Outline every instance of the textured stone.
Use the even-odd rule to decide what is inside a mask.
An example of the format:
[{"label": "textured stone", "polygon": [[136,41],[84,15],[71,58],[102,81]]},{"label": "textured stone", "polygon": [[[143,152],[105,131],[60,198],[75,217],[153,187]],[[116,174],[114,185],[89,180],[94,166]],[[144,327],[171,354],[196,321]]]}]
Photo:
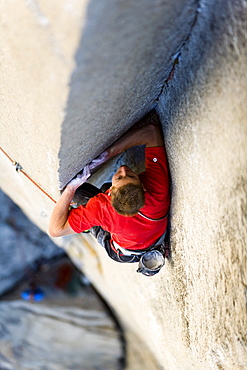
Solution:
[{"label": "textured stone", "polygon": [[34,273],[38,262],[42,260],[47,260],[64,255],[64,251],[53,243],[48,236],[41,231],[37,226],[33,224],[25,217],[21,211],[4,193],[0,191],[0,202],[1,206],[0,221],[0,233],[1,237],[0,252],[0,295],[1,295],[12,288],[21,280],[28,277]]},{"label": "textured stone", "polygon": [[59,153],[60,163],[59,173],[62,186],[66,183],[91,159],[99,154],[145,113],[149,111],[156,104],[155,99],[160,91],[161,85],[168,75],[168,68],[173,62],[174,55],[188,35],[195,18],[196,2],[189,0],[163,1],[155,0],[151,2],[147,0],[135,2],[128,0],[109,0],[105,1],[97,0],[88,4],[87,15],[80,41],[77,48],[75,57],[76,65],[71,76],[69,97],[67,102],[65,118],[62,127],[61,148]]},{"label": "textured stone", "polygon": [[[0,310],[0,368],[12,370],[43,369],[65,370],[70,369],[120,369],[123,352],[119,331],[116,327],[115,323],[105,306],[96,294],[89,282],[72,264],[65,255],[63,249],[59,248],[42,232],[25,217],[21,211],[7,196],[0,192],[1,211],[0,220],[1,243],[0,248],[0,293],[1,297]],[[38,288],[43,293],[43,299],[37,303],[34,299],[28,302],[20,301],[20,297],[32,287]]]},{"label": "textured stone", "polygon": [[18,301],[0,302],[0,365],[1,369],[17,370],[38,369],[36,370],[50,369],[54,370],[77,369],[91,369],[114,370],[119,369],[119,358],[121,355],[121,346],[119,345],[118,338],[111,321],[103,311],[95,310],[85,310],[73,307],[66,307],[56,306],[50,307],[43,304],[31,304],[27,302]]},{"label": "textured stone", "polygon": [[[125,330],[128,341],[129,369],[133,368],[132,358],[138,358],[135,369],[212,369],[223,368],[227,370],[247,368],[246,339],[246,187],[247,152],[246,91],[246,0],[191,1],[169,1],[148,3],[112,2],[89,2],[87,9],[90,19],[81,17],[82,12],[73,13],[76,20],[73,34],[59,44],[67,47],[66,60],[49,53],[42,38],[37,49],[42,57],[39,70],[50,67],[54,81],[50,84],[42,79],[35,68],[25,66],[25,58],[15,57],[14,51],[24,49],[23,33],[4,42],[4,48],[1,57],[3,99],[1,141],[4,133],[6,150],[13,159],[19,161],[33,178],[56,199],[58,195],[59,180],[62,186],[86,163],[114,140],[155,105],[162,123],[171,172],[172,186],[171,233],[172,260],[168,262],[158,275],[149,279],[136,273],[134,265],[120,265],[108,259],[104,252],[91,235],[77,235],[59,240],[78,267],[82,269],[115,310]],[[1,153],[1,186],[42,229],[46,229],[53,203],[21,174],[16,174],[8,159]],[[32,51],[38,34],[45,28],[27,22],[25,26],[33,31],[28,45]],[[72,18],[61,18],[64,12],[59,8],[51,25],[57,30]],[[6,16],[10,10],[4,6],[4,16],[8,36],[18,23]],[[102,181],[110,176],[111,169],[105,167],[100,175]],[[35,89],[27,76],[31,76],[40,88]],[[132,32],[126,34],[126,44],[122,38],[124,30]],[[33,53],[28,61],[39,61]],[[61,28],[61,36],[71,27]],[[40,2],[42,10],[48,6],[45,2]],[[54,8],[49,7],[49,14],[55,14]],[[156,13],[152,21],[148,14]]]}]

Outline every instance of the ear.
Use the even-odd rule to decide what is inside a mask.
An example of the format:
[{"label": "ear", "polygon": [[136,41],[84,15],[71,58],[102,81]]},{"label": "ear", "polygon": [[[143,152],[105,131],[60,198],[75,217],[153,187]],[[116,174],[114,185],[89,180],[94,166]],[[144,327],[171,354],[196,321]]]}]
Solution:
[{"label": "ear", "polygon": [[145,193],[146,191],[146,190],[143,184],[141,182],[142,187],[144,191]]},{"label": "ear", "polygon": [[116,190],[117,189],[113,186],[112,185],[109,189],[109,195],[114,195]]}]

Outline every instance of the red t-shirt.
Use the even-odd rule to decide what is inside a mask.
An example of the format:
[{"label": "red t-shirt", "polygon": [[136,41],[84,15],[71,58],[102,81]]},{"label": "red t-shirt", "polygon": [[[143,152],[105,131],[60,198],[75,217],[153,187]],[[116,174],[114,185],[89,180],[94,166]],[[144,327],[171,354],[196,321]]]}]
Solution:
[{"label": "red t-shirt", "polygon": [[[165,232],[167,225],[167,218],[157,221],[148,220],[140,215],[129,217],[119,215],[112,206],[109,191],[105,193],[101,193],[91,198],[85,206],[80,206],[76,209],[70,211],[68,220],[70,225],[75,232],[79,233],[94,226],[100,226],[105,230],[111,233],[112,240],[122,247],[131,250],[145,249],[151,245]],[[146,170],[138,176],[145,189],[145,205],[139,210],[142,214],[153,219],[158,219],[164,216],[169,210],[170,203],[169,180],[169,173],[166,155],[164,147],[147,147],[145,151]]]}]

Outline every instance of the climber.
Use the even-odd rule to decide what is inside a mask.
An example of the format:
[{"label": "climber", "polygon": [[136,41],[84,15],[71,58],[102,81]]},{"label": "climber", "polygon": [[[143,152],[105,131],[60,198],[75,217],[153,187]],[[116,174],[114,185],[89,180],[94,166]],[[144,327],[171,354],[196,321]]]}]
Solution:
[{"label": "climber", "polygon": [[[164,245],[164,239],[168,223],[168,215],[170,203],[169,178],[169,173],[162,132],[160,125],[157,120],[143,125],[132,128],[97,158],[84,168],[83,173],[74,178],[66,187],[55,207],[51,216],[49,228],[49,236],[57,237],[75,233],[79,233],[89,229],[97,239],[105,248],[109,256],[117,262],[139,262],[139,267],[137,271],[149,276],[156,274],[164,264],[164,250],[159,249]],[[69,210],[70,204],[77,189],[85,183],[90,174],[90,170],[100,164],[134,146],[145,145],[145,160],[146,170],[138,175],[127,166],[121,166],[112,177],[112,186],[104,193],[100,192],[91,198],[88,203],[77,208]]]}]

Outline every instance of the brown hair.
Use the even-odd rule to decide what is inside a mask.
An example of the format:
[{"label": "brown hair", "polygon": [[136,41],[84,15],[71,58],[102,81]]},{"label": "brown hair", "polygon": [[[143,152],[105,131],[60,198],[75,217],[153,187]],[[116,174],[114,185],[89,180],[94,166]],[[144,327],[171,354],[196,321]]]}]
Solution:
[{"label": "brown hair", "polygon": [[144,192],[143,188],[141,184],[136,184],[130,183],[118,188],[115,192],[114,187],[112,187],[111,200],[112,205],[118,214],[126,216],[133,216],[137,214],[139,209],[144,206],[145,201],[144,196]]}]

